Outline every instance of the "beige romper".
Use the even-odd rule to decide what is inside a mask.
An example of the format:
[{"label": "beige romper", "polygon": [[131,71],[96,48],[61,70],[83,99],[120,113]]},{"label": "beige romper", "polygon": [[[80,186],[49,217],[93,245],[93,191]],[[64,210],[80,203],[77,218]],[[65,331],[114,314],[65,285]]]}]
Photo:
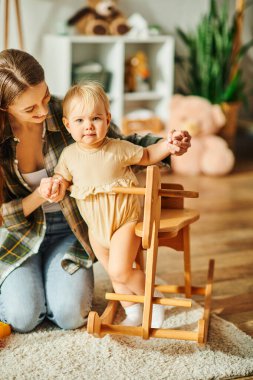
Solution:
[{"label": "beige romper", "polygon": [[137,146],[129,142],[125,141],[106,138],[102,146],[94,149],[86,149],[75,143],[65,148],[62,153],[54,172],[61,175],[66,179],[74,184],[70,188],[71,196],[75,198],[80,212],[93,236],[104,247],[109,248],[111,238],[114,232],[124,224],[133,221],[138,221],[140,214],[140,206],[138,196],[134,195],[118,194],[107,194],[115,186],[122,187],[137,186],[138,182],[130,166],[139,162],[143,154],[143,147]]}]

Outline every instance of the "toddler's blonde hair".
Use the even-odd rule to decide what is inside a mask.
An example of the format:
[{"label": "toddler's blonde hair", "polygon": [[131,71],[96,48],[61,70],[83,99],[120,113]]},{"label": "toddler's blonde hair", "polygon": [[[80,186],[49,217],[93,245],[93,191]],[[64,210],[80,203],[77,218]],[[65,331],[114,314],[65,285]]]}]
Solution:
[{"label": "toddler's blonde hair", "polygon": [[84,108],[89,108],[90,110],[94,109],[95,105],[102,102],[105,108],[106,114],[110,113],[110,106],[108,98],[102,86],[99,82],[91,81],[86,81],[86,82],[72,86],[67,92],[63,100],[63,116],[67,118],[73,107],[73,100],[78,99],[82,102]]}]

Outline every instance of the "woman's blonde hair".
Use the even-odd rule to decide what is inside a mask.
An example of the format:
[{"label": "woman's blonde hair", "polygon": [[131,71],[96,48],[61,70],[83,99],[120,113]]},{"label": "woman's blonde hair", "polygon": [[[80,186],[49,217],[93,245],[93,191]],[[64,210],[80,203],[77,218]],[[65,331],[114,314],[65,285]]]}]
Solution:
[{"label": "woman's blonde hair", "polygon": [[7,162],[12,156],[12,151],[9,143],[3,143],[5,135],[7,120],[8,107],[13,103],[15,99],[28,89],[29,87],[34,86],[44,81],[44,70],[34,57],[24,51],[13,49],[7,49],[0,52],[0,174],[2,177],[0,181],[0,207],[2,202],[2,196],[4,177],[4,162]]},{"label": "woman's blonde hair", "polygon": [[110,111],[110,106],[108,98],[101,84],[97,82],[93,81],[86,81],[86,82],[72,86],[67,92],[64,98],[63,103],[63,116],[67,118],[72,109],[73,104],[73,100],[80,99],[84,107],[88,107],[91,111],[95,106],[97,103],[103,103],[107,115]]}]

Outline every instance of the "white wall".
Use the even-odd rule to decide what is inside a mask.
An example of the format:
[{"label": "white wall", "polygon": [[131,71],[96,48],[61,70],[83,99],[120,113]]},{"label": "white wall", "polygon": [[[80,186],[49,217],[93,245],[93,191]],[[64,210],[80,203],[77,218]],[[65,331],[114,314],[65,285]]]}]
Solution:
[{"label": "white wall", "polygon": [[[24,35],[25,45],[25,49],[40,59],[41,51],[41,38],[44,33],[55,32],[60,28],[62,23],[77,10],[82,7],[85,1],[81,0],[20,0],[20,4]],[[173,33],[176,26],[184,26],[186,29],[194,27],[198,20],[200,15],[207,9],[208,0],[155,0],[121,0],[119,3],[121,9],[127,17],[135,12],[139,12],[151,23],[160,24],[165,33]],[[14,1],[10,1],[11,5],[10,14],[10,29],[9,47],[18,48],[17,32],[15,14],[13,5]],[[3,13],[3,0],[0,3],[0,49],[3,50],[3,24],[4,18]]]},{"label": "white wall", "polygon": [[[77,10],[84,6],[86,0],[20,0],[20,6],[24,32],[25,46],[26,50],[39,57],[41,53],[41,38],[44,33],[55,32],[60,28],[62,23]],[[159,24],[165,33],[174,33],[176,27],[183,27],[186,31],[193,29],[198,21],[201,14],[205,13],[209,6],[209,0],[119,0],[119,6],[126,16],[129,16],[135,12],[139,12],[147,19],[149,23]],[[14,9],[14,1],[10,1],[10,47],[18,47],[16,21]],[[248,40],[253,32],[253,6],[246,11],[243,35],[243,39]],[[0,1],[0,49],[3,50],[3,24],[4,18],[3,5],[4,1]],[[231,10],[234,12],[235,0],[225,0],[229,1]]]},{"label": "white wall", "polygon": [[[60,29],[65,20],[73,14],[77,10],[84,6],[86,0],[20,0],[20,4],[24,35],[25,49],[36,57],[41,62],[41,47],[43,34],[48,33],[54,33]],[[206,12],[209,6],[209,0],[119,0],[119,6],[126,16],[139,12],[151,23],[160,25],[165,34],[170,33],[175,34],[175,27],[180,27],[187,31],[193,30],[201,15]],[[10,1],[11,5],[10,14],[10,30],[9,47],[18,48],[17,32],[15,14],[13,6],[14,1]],[[243,41],[247,41],[253,36],[253,6],[246,11],[243,33]],[[253,50],[252,48],[244,66],[244,70],[246,81],[250,85],[249,77],[253,79],[253,67],[252,63],[253,57]],[[3,35],[4,29],[3,24],[4,18],[3,5],[4,1],[0,1],[0,50],[3,50]],[[235,11],[235,0],[224,0],[230,2],[231,13]],[[179,49],[183,47],[177,45]]]},{"label": "white wall", "polygon": [[[73,3],[69,0],[20,0],[20,9],[22,20],[24,40],[25,49],[40,60],[41,58],[41,48],[42,36],[46,33],[55,32],[59,23],[68,18],[73,11]],[[10,15],[9,38],[9,47],[14,48],[19,48],[18,43],[16,21],[14,5],[14,1],[10,1]],[[3,22],[4,20],[4,9],[3,0],[0,3],[0,48],[2,51],[4,44]]]}]

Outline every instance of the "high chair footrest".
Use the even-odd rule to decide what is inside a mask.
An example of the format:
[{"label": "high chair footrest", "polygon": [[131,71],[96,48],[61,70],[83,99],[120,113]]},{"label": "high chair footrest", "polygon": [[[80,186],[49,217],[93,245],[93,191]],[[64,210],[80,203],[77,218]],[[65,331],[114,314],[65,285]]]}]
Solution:
[{"label": "high chair footrest", "polygon": [[123,301],[139,303],[144,303],[144,296],[130,295],[123,294],[111,293],[106,293],[105,298],[107,300],[119,301]]},{"label": "high chair footrest", "polygon": [[[153,304],[157,304],[167,306],[172,306],[191,307],[193,302],[189,299],[187,299],[165,298],[153,297],[152,302]],[[105,298],[108,300],[112,300],[123,301],[139,303],[144,303],[144,296],[130,295],[111,293],[106,293],[106,294]]]},{"label": "high chair footrest", "polygon": [[[157,285],[156,284],[155,289],[163,293],[178,294],[185,294],[186,289],[185,286],[173,285]],[[194,295],[205,295],[206,288],[204,287],[200,287],[192,286],[191,289],[191,293]]]}]

